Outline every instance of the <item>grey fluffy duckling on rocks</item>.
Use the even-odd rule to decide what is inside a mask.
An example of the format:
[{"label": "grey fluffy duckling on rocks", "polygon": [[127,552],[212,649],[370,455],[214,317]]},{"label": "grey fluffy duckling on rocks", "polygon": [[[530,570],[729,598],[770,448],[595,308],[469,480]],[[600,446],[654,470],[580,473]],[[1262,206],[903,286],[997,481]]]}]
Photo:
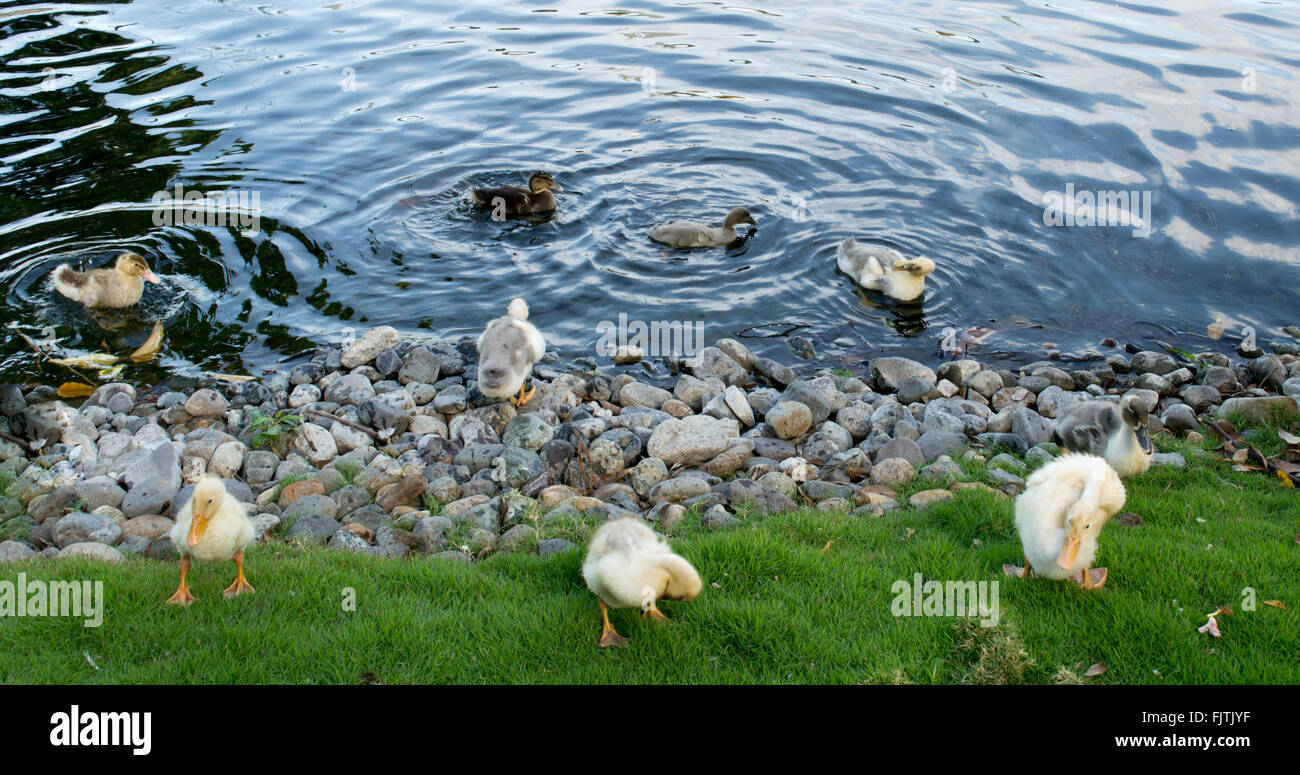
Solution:
[{"label": "grey fluffy duckling on rocks", "polygon": [[478,340],[477,347],[480,356],[478,370],[478,388],[484,395],[495,398],[509,398],[512,403],[522,406],[533,396],[535,389],[530,389],[525,395],[524,386],[533,364],[541,358],[545,351],[545,339],[539,330],[527,321],[529,310],[523,298],[515,298],[509,304],[507,314],[488,323]]}]

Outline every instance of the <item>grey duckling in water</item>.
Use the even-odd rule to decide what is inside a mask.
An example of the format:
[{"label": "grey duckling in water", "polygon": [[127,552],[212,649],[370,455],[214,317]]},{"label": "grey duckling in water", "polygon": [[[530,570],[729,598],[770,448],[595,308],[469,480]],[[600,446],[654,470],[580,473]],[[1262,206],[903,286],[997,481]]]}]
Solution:
[{"label": "grey duckling in water", "polygon": [[1148,434],[1148,412],[1146,406],[1134,395],[1124,397],[1118,404],[1107,401],[1090,401],[1080,404],[1061,420],[1056,430],[1056,434],[1062,446],[1073,452],[1081,452],[1103,457],[1121,477],[1135,476],[1146,471],[1151,466],[1153,447]]},{"label": "grey duckling in water", "polygon": [[156,285],[161,282],[160,278],[152,271],[143,257],[133,252],[124,252],[118,255],[112,268],[102,268],[80,273],[67,264],[61,264],[54,271],[52,276],[54,288],[65,297],[89,307],[123,308],[135,305],[142,295],[144,280]]},{"label": "grey duckling in water", "polygon": [[748,224],[756,227],[756,222],[745,207],[739,206],[732,209],[727,215],[722,227],[714,227],[697,221],[687,220],[673,221],[652,227],[648,232],[648,236],[653,240],[673,247],[684,248],[728,245],[737,240],[738,236],[735,227],[739,224]]},{"label": "grey duckling in water", "polygon": [[492,209],[495,217],[512,218],[553,211],[556,207],[556,199],[551,191],[563,191],[550,174],[543,171],[536,171],[530,175],[527,189],[513,186],[490,188],[474,188],[471,193],[474,206],[481,209]]},{"label": "grey duckling in water", "polygon": [[480,357],[478,369],[478,388],[484,395],[495,398],[508,398],[514,404],[522,406],[534,395],[535,387],[525,394],[523,387],[534,363],[542,357],[545,351],[545,339],[539,330],[527,321],[529,310],[523,298],[515,298],[509,304],[507,314],[488,323],[478,340],[477,347]]}]

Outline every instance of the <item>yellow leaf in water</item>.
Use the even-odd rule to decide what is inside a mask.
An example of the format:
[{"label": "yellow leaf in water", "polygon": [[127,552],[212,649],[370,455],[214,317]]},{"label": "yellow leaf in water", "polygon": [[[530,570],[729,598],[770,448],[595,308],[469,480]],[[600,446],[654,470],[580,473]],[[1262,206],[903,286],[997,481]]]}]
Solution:
[{"label": "yellow leaf in water", "polygon": [[59,365],[75,367],[105,368],[112,365],[118,361],[117,356],[105,353],[90,353],[87,354],[58,359],[51,359],[50,362]]},{"label": "yellow leaf in water", "polygon": [[102,379],[107,380],[115,379],[117,377],[125,370],[125,364],[119,363],[111,367],[97,371],[97,376]]},{"label": "yellow leaf in water", "polygon": [[1217,340],[1222,336],[1226,329],[1226,326],[1220,321],[1216,321],[1207,326],[1207,335],[1210,339]]},{"label": "yellow leaf in water", "polygon": [[57,391],[57,395],[62,398],[72,398],[85,397],[90,395],[95,391],[95,387],[87,384],[76,382],[67,382],[60,385]]},{"label": "yellow leaf in water", "polygon": [[230,383],[247,382],[254,381],[255,377],[244,375],[225,374],[210,372],[202,372],[203,376],[221,381]]},{"label": "yellow leaf in water", "polygon": [[153,360],[156,356],[160,348],[164,331],[162,324],[156,321],[150,335],[143,344],[128,356],[128,359],[137,363]]}]

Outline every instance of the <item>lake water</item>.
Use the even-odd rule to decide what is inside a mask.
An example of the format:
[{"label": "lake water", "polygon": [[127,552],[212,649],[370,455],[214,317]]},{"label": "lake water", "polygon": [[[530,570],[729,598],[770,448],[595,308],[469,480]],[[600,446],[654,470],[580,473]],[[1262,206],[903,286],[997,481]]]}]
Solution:
[{"label": "lake water", "polygon": [[[381,324],[428,337],[473,335],[515,295],[525,295],[551,346],[568,355],[592,354],[602,320],[700,321],[707,338],[788,331],[787,321],[816,345],[818,363],[854,369],[879,353],[924,356],[933,363],[944,330],[992,329],[973,356],[1019,363],[1057,353],[1069,360],[1101,350],[1100,340],[1228,351],[1249,325],[1263,345],[1300,320],[1300,109],[1300,11],[1292,2],[774,2],[639,2],[622,7],[591,2],[230,2],[6,4],[0,11],[0,274],[7,325],[69,351],[128,351],[161,319],[168,334],[159,362],[127,372],[145,378],[267,368],[316,344]],[[89,314],[55,294],[46,281],[56,264],[100,265],[124,248],[143,253],[165,279],[130,313]],[[898,304],[858,289],[835,268],[836,245],[848,235],[932,258],[938,265],[921,304]],[[461,196],[470,185],[522,183],[533,169],[546,169],[565,189],[553,218],[501,223],[471,211]],[[749,207],[760,227],[739,247],[684,252],[655,245],[644,234],[653,223],[680,216],[714,221],[738,203]],[[256,217],[255,231],[232,216],[202,224],[159,223],[156,194],[180,191],[241,193]],[[1047,225],[1045,204],[1067,195],[1130,196],[1150,210],[1121,225]],[[0,346],[4,377],[37,374],[31,346],[15,335]],[[797,361],[781,337],[746,339],[757,350],[789,363]],[[1218,341],[1206,336],[1216,320],[1227,330]]]}]

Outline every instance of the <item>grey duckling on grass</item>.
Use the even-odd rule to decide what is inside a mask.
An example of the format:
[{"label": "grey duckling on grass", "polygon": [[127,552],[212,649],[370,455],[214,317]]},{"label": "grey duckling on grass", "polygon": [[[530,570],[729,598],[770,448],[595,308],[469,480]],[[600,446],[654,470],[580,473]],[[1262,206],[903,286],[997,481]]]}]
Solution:
[{"label": "grey duckling on grass", "polygon": [[87,307],[123,308],[135,305],[142,295],[144,280],[156,285],[162,280],[151,270],[143,257],[133,252],[124,252],[118,255],[112,268],[101,268],[79,273],[67,264],[60,264],[52,274],[53,285],[60,294]]},{"label": "grey duckling on grass", "polygon": [[690,220],[678,220],[654,226],[647,233],[652,240],[677,248],[724,246],[735,242],[739,237],[735,227],[740,224],[748,224],[756,227],[756,222],[745,207],[739,206],[732,209],[727,215],[721,227],[710,226],[701,222]]},{"label": "grey duckling on grass", "polygon": [[563,191],[550,174],[543,171],[536,171],[530,175],[527,189],[514,186],[487,188],[474,188],[471,192],[473,204],[476,208],[493,210],[493,215],[507,218],[511,218],[553,211],[556,207],[556,199],[551,191]]},{"label": "grey duckling on grass", "polygon": [[1118,404],[1108,401],[1087,401],[1077,406],[1059,422],[1056,434],[1062,446],[1068,450],[1103,457],[1120,477],[1131,477],[1145,472],[1152,464],[1153,446],[1148,434],[1149,419],[1147,407],[1136,395],[1124,396]]}]

